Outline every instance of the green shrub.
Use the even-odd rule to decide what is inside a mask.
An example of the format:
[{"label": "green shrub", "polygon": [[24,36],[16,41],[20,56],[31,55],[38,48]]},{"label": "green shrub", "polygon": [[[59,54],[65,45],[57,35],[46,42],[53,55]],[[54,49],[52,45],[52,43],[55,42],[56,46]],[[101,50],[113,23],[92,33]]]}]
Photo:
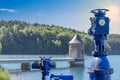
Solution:
[{"label": "green shrub", "polygon": [[9,73],[1,68],[0,69],[0,80],[12,80]]}]

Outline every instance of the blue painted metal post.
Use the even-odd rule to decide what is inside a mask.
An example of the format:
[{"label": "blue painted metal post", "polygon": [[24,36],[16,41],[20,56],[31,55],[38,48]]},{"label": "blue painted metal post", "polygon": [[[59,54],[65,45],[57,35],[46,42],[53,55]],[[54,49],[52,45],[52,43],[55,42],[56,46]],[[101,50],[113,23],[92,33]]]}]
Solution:
[{"label": "blue painted metal post", "polygon": [[111,75],[113,72],[113,68],[110,67],[110,64],[107,58],[107,51],[105,49],[104,41],[107,40],[107,36],[109,33],[109,23],[110,19],[109,18],[105,16],[107,11],[110,11],[107,9],[94,9],[96,10],[92,10],[91,13],[95,13],[94,14],[95,17],[92,17],[90,18],[91,22],[91,27],[88,32],[91,36],[92,35],[95,42],[95,50],[93,52],[93,59],[88,69],[89,76],[89,80],[111,80]]}]

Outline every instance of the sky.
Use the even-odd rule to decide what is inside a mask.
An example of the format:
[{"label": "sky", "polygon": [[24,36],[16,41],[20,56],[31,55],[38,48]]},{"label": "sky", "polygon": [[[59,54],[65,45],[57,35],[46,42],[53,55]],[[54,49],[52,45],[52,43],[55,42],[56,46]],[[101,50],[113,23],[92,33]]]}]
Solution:
[{"label": "sky", "polygon": [[52,24],[65,27],[68,28],[75,29],[75,30],[87,32],[91,25],[89,18],[94,16],[93,15],[93,14],[89,12],[94,9],[101,9],[105,8],[110,10],[111,11],[107,12],[107,16],[109,16],[111,20],[110,25],[110,33],[113,34],[120,34],[120,20],[119,22],[120,16],[120,0],[0,0],[0,19],[3,20],[16,20],[25,21],[30,23],[34,23],[37,22],[43,24],[47,24],[52,25]]}]

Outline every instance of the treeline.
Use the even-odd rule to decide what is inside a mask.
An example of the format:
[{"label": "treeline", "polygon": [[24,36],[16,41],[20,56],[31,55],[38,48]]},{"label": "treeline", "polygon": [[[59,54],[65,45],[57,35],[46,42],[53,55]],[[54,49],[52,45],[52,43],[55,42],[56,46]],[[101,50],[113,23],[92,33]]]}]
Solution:
[{"label": "treeline", "polygon": [[[0,53],[3,54],[57,54],[68,54],[68,44],[69,42],[73,37],[76,33],[80,36],[84,43],[85,49],[85,53],[87,54],[91,54],[92,49],[93,51],[94,46],[93,42],[92,37],[87,34],[86,33],[77,31],[72,29],[64,28],[60,26],[51,25],[41,24],[36,23],[32,24],[20,21],[13,20],[7,21],[1,20],[0,23]],[[112,53],[119,54],[118,51],[120,51],[119,44],[120,46],[120,35],[111,35],[110,34],[109,39],[106,43],[108,51]]]},{"label": "treeline", "polygon": [[109,35],[107,43],[107,47],[109,48],[109,53],[112,54],[120,54],[120,35],[114,34],[110,34],[112,35]]}]

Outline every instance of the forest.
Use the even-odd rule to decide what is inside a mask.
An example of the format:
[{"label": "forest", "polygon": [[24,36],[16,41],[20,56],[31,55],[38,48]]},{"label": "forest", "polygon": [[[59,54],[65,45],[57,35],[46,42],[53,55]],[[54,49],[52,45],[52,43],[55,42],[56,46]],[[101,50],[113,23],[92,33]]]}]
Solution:
[{"label": "forest", "polygon": [[[68,54],[69,49],[68,51],[69,42],[73,37],[76,33],[80,36],[84,44],[85,52],[86,55],[91,55],[91,53],[94,48],[94,43],[92,37],[86,33],[78,31],[73,29],[67,28],[61,26],[51,25],[35,23],[29,23],[22,21],[12,20],[8,21],[0,20],[0,54],[6,54],[11,55],[16,54],[20,55],[32,54],[32,55],[37,54],[56,54],[54,55]],[[108,40],[104,43],[106,44],[106,49],[108,50],[109,54],[120,54],[120,35],[115,34],[111,34],[108,36]]]}]

